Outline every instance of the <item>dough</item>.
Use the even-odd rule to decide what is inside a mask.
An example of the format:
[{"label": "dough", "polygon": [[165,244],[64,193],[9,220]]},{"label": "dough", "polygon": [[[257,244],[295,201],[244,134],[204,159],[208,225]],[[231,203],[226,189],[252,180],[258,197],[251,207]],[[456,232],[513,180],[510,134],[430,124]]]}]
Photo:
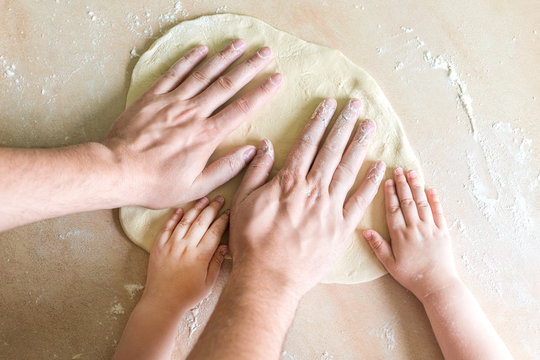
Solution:
[{"label": "dough", "polygon": [[[242,60],[264,45],[271,46],[275,59],[242,93],[259,84],[263,78],[276,71],[284,74],[284,82],[281,89],[273,99],[227,138],[213,154],[211,161],[225,154],[240,144],[256,144],[263,138],[269,138],[275,146],[275,162],[271,177],[281,168],[286,156],[319,102],[326,97],[335,97],[338,101],[338,111],[342,108],[348,98],[355,97],[363,101],[363,113],[360,117],[374,120],[377,125],[377,132],[357,180],[357,185],[371,163],[380,158],[389,166],[385,178],[391,176],[392,167],[399,166],[420,170],[419,162],[408,142],[398,118],[382,91],[371,76],[336,50],[310,43],[278,30],[261,21],[251,17],[228,14],[219,14],[182,22],[154,43],[142,56],[134,68],[126,106],[136,99],[179,58],[198,44],[206,44],[212,53],[222,48],[235,38],[244,38],[248,44],[248,50]],[[367,281],[378,278],[386,273],[362,236],[362,229],[374,228],[388,239],[381,188],[379,192],[351,239],[342,257],[325,277],[322,282],[350,284]],[[120,210],[120,218],[123,229],[131,240],[149,252],[153,242],[172,210],[150,210],[138,207],[125,207]],[[240,182],[241,175],[214,191],[210,196],[221,194],[227,199],[227,207]]]}]

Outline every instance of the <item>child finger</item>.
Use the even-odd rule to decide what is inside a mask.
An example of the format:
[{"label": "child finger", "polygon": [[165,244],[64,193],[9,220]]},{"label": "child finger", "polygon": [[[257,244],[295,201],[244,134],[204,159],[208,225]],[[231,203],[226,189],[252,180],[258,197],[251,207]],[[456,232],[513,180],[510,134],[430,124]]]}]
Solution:
[{"label": "child finger", "polygon": [[385,210],[387,222],[390,231],[394,230],[398,228],[402,228],[406,227],[405,220],[400,206],[398,197],[396,191],[394,182],[392,179],[388,179],[384,184],[385,206]]},{"label": "child finger", "polygon": [[436,226],[440,228],[446,228],[447,224],[443,212],[442,205],[440,201],[439,195],[435,189],[431,189],[427,191],[428,199]]},{"label": "child finger", "polygon": [[407,171],[407,179],[410,186],[420,219],[424,221],[433,221],[433,218],[430,206],[427,200],[423,185],[419,178],[417,173],[413,170]]},{"label": "child finger", "polygon": [[394,171],[394,178],[396,185],[397,194],[399,199],[399,203],[406,223],[411,224],[419,220],[418,212],[412,195],[411,190],[404,175],[402,168],[396,168]]},{"label": "child finger", "polygon": [[185,237],[191,243],[196,246],[200,241],[209,228],[216,217],[219,211],[222,207],[225,201],[222,196],[217,196],[198,216],[191,225],[186,234]]},{"label": "child finger", "polygon": [[176,227],[171,237],[175,240],[179,240],[183,238],[187,232],[192,223],[197,217],[202,210],[210,203],[207,197],[203,197],[194,204],[191,209],[186,212],[181,220]]},{"label": "child finger", "polygon": [[170,217],[165,224],[154,244],[153,247],[154,248],[158,246],[162,246],[166,244],[178,223],[181,219],[183,215],[183,208],[176,208]]},{"label": "child finger", "polygon": [[217,279],[221,269],[221,266],[225,257],[228,252],[228,248],[227,245],[222,245],[217,248],[210,261],[207,272],[206,282],[207,286],[213,286]]},{"label": "child finger", "polygon": [[395,259],[393,253],[392,249],[389,243],[379,234],[373,230],[366,230],[363,234],[365,238],[377,257],[387,270],[389,270],[393,267]]},{"label": "child finger", "polygon": [[215,251],[219,244],[221,239],[229,224],[230,210],[226,210],[221,216],[216,219],[208,229],[200,241],[197,246],[204,252],[210,255]]}]

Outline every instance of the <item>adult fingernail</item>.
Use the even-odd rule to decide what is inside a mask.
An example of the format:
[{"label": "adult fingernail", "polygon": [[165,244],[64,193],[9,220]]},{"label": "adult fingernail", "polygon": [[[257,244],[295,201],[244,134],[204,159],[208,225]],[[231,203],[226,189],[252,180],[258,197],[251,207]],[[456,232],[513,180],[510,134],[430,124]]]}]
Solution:
[{"label": "adult fingernail", "polygon": [[246,43],[241,39],[237,39],[233,41],[231,45],[232,45],[233,50],[237,51],[243,49],[245,47]]},{"label": "adult fingernail", "polygon": [[360,109],[362,104],[360,100],[356,99],[352,99],[350,102],[350,107],[354,110],[358,110]]},{"label": "adult fingernail", "polygon": [[281,74],[277,73],[269,77],[269,81],[274,85],[277,85],[281,83],[282,81],[283,76]]},{"label": "adult fingernail", "polygon": [[385,163],[381,161],[377,161],[373,166],[368,176],[368,179],[372,180],[375,184],[379,185],[384,175],[386,167]]},{"label": "adult fingernail", "polygon": [[199,54],[203,55],[207,54],[208,50],[208,48],[204,45],[199,45],[196,49],[199,53]]},{"label": "adult fingernail", "polygon": [[274,156],[274,153],[273,148],[271,143],[268,139],[264,139],[261,143],[261,148],[260,148],[262,152],[267,154],[272,157]]},{"label": "adult fingernail", "polygon": [[271,55],[271,51],[270,48],[266,47],[263,47],[257,51],[258,56],[262,58],[267,58]]},{"label": "adult fingernail", "polygon": [[251,161],[255,155],[256,151],[257,150],[253,147],[251,147],[243,153],[243,158],[246,163]]}]

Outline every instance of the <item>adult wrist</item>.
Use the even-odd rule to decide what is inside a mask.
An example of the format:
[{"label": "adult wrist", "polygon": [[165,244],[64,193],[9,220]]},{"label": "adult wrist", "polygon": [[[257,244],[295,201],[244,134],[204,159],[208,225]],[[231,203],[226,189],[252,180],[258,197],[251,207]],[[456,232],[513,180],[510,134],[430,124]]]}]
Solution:
[{"label": "adult wrist", "polygon": [[111,143],[92,143],[93,146],[100,148],[99,152],[104,160],[108,165],[109,171],[115,191],[114,195],[118,204],[113,207],[118,207],[134,205],[144,205],[144,200],[140,198],[147,193],[150,184],[145,183],[147,178],[140,169],[140,164],[134,161],[131,161],[129,151],[119,144]]},{"label": "adult wrist", "polygon": [[304,294],[299,288],[294,281],[287,276],[282,274],[278,271],[250,264],[234,264],[229,281],[237,287],[241,289],[245,292],[263,298],[297,305]]}]

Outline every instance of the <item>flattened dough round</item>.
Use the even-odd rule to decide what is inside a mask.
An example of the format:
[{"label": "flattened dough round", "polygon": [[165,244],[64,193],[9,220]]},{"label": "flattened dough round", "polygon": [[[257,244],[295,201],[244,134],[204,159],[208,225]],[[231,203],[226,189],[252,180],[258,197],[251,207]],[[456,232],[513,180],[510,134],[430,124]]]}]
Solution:
[{"label": "flattened dough round", "polygon": [[[210,161],[222,156],[238,145],[257,144],[262,138],[268,138],[274,143],[276,160],[271,176],[281,168],[286,156],[319,102],[324,98],[333,97],[338,100],[338,110],[351,97],[359,98],[363,103],[361,118],[369,118],[376,122],[378,130],[357,180],[357,185],[371,163],[379,159],[385,161],[389,168],[399,166],[420,170],[419,162],[410,146],[397,116],[380,88],[371,76],[336,50],[310,43],[278,30],[261,21],[251,17],[227,14],[202,17],[181,23],[155,42],[148,51],[143,54],[134,68],[126,106],[130,104],[142,94],[179,58],[197,45],[204,44],[208,46],[212,54],[236,38],[246,39],[249,48],[242,60],[264,45],[272,47],[275,59],[242,93],[259,84],[263,78],[275,72],[284,74],[284,84],[276,96],[225,140],[214,153]],[[373,280],[385,274],[385,270],[376,258],[362,236],[362,229],[374,228],[388,239],[383,203],[383,195],[381,189],[351,239],[342,257],[325,277],[322,282],[350,284]],[[173,210],[150,210],[138,207],[125,207],[120,210],[120,220],[125,233],[136,244],[149,251],[156,236]],[[211,194],[222,194],[227,200],[227,207],[242,177],[240,175]],[[384,178],[391,175],[390,168]]]}]

